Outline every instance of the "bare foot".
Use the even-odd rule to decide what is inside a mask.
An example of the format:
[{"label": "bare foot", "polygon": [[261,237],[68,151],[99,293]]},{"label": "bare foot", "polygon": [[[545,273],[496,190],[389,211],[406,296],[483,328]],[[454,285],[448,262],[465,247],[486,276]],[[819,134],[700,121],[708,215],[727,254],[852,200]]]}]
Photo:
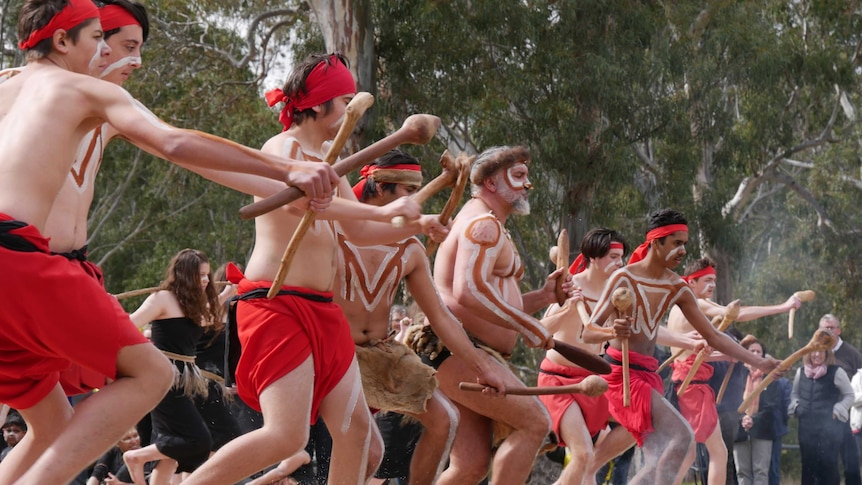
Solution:
[{"label": "bare foot", "polygon": [[123,455],[123,460],[135,485],[147,485],[143,468],[146,462],[139,456],[138,450],[128,450]]}]

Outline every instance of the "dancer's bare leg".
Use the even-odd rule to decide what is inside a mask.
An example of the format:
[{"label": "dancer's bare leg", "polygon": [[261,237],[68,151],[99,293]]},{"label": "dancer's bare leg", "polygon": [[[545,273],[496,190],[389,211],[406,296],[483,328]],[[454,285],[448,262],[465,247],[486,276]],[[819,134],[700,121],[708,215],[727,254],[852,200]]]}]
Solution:
[{"label": "dancer's bare leg", "polygon": [[599,469],[616,457],[621,455],[627,450],[636,444],[635,440],[631,433],[622,426],[617,426],[610,431],[595,447],[593,459],[588,466],[585,477],[584,485],[595,485],[595,476]]},{"label": "dancer's bare leg", "polygon": [[202,485],[233,484],[252,474],[295,454],[303,449],[308,439],[309,425],[314,374],[312,357],[310,355],[302,364],[264,389],[259,398],[263,415],[263,427],[237,437],[218,450],[215,454],[185,480],[184,485]]},{"label": "dancer's bare leg", "polygon": [[311,458],[305,450],[303,450],[282,461],[281,461],[277,467],[264,474],[264,475],[247,483],[247,485],[268,485],[287,478],[300,467],[310,462]]},{"label": "dancer's bare leg", "polygon": [[410,485],[432,485],[446,463],[458,427],[459,415],[456,407],[438,388],[427,402],[426,412],[422,414],[404,413],[416,418],[424,427],[420,438],[415,447],[410,467]]},{"label": "dancer's bare leg", "polygon": [[561,418],[560,427],[561,437],[570,453],[570,461],[563,469],[558,481],[562,485],[581,485],[584,481],[586,471],[594,455],[593,444],[582,412],[577,403],[572,403],[567,409]]},{"label": "dancer's bare leg", "polygon": [[725,446],[722,436],[720,426],[716,422],[716,427],[710,435],[705,441],[705,445],[709,456],[708,477],[708,483],[725,483],[726,479],[726,465],[728,457],[728,452]]},{"label": "dancer's bare leg", "polygon": [[77,474],[115,444],[129,429],[158,403],[169,389],[173,379],[173,366],[152,344],[146,343],[122,348],[117,357],[117,379],[78,404],[73,415],[59,384],[44,400],[32,407],[20,411],[32,430],[21,443],[27,445],[14,456],[8,466],[6,458],[0,468],[0,485],[11,484],[20,475],[19,484],[44,484],[67,483]]},{"label": "dancer's bare leg", "polygon": [[[154,443],[142,448],[126,451],[123,455],[123,460],[135,485],[147,485],[144,472],[144,467],[146,463],[153,461],[161,461],[153,471],[154,477],[151,476],[150,485],[167,485],[170,481],[169,479],[176,469],[178,464],[173,460],[159,451]],[[160,474],[155,472],[161,467]],[[162,462],[167,463],[162,466]],[[171,461],[173,466],[169,466]]]},{"label": "dancer's bare leg", "polygon": [[320,413],[329,430],[333,442],[330,469],[327,483],[331,485],[350,485],[363,484],[372,477],[383,456],[383,445],[382,438],[367,406],[362,388],[357,361],[355,357],[348,370],[333,390],[322,400]]},{"label": "dancer's bare leg", "polygon": [[645,438],[643,449],[645,463],[632,480],[630,485],[642,485],[658,483],[667,484],[678,483],[693,462],[694,456],[691,451],[694,440],[693,431],[687,422],[672,405],[665,400],[657,391],[653,390],[651,402],[652,406],[652,417],[654,431]]},{"label": "dancer's bare leg", "polygon": [[[513,427],[512,433],[501,443],[493,457],[492,485],[526,482],[532,469],[539,448],[550,430],[550,418],[545,407],[536,396],[509,396],[504,399],[491,398],[480,393],[461,391],[458,386],[461,381],[474,381],[475,371],[456,356],[452,356],[441,365],[437,375],[440,388],[450,399],[459,404],[461,419],[450,457],[450,466],[440,477],[439,484],[470,483],[478,476],[477,483],[487,472],[485,457],[490,454],[490,424],[493,419]],[[506,386],[523,388],[523,384],[512,372],[508,372]],[[487,354],[483,354],[491,365],[503,366]]]}]

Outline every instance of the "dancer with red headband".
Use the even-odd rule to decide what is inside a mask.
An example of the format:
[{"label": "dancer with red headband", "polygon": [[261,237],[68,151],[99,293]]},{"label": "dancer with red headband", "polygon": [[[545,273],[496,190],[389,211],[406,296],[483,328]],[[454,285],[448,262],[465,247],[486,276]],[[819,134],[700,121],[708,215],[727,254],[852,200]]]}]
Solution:
[{"label": "dancer with red headband", "polygon": [[[611,319],[614,335],[605,357],[612,365],[612,373],[605,377],[609,384],[607,393],[611,415],[631,432],[646,457],[645,463],[632,480],[632,484],[679,483],[693,460],[693,434],[687,423],[663,397],[661,379],[655,372],[659,365],[653,354],[662,319],[673,305],[678,305],[683,313],[710,346],[732,357],[769,372],[780,363],[775,359],[755,356],[715,329],[699,309],[694,294],[688,286],[673,270],[686,254],[685,245],[688,241],[688,224],[680,212],[662,209],[650,215],[645,243],[637,248],[627,266],[615,272],[607,282],[591,319],[590,326],[603,326]],[[631,376],[631,406],[623,406],[623,388],[621,339],[629,339]],[[611,302],[611,296],[617,288],[627,288],[633,295],[632,305],[624,318],[610,319],[618,313]]]},{"label": "dancer with red headband", "polygon": [[[445,234],[437,216],[419,215],[419,205],[405,197],[381,207],[358,203],[346,179],[342,179],[338,188],[339,195],[319,217],[300,244],[279,295],[270,300],[265,297],[277,273],[282,255],[308,205],[302,201],[255,218],[256,241],[244,275],[235,269],[228,272],[228,279],[239,284],[236,308],[236,327],[242,351],[235,374],[239,396],[248,405],[264,414],[263,427],[232,440],[183,482],[189,484],[231,484],[301,451],[308,438],[309,424],[323,416],[333,437],[333,451],[328,483],[356,483],[370,478],[382,455],[382,443],[364,398],[350,330],[341,308],[333,301],[332,289],[337,267],[337,235],[333,220],[337,220],[346,237],[358,244],[377,244],[404,239],[418,232]],[[266,142],[262,151],[320,163],[342,122],[347,105],[357,90],[343,55],[314,55],[294,67],[283,89],[267,96],[268,100],[286,103],[279,118],[286,129]],[[215,181],[260,198],[275,194],[281,188],[260,177],[202,173]],[[395,228],[388,222],[399,213],[410,222],[403,228]]]},{"label": "dancer with red headband", "polygon": [[[124,137],[156,155],[191,165],[205,165],[218,169],[247,172],[295,184],[311,196],[320,197],[324,208],[338,176],[330,168],[272,156],[208,135],[172,127],[157,118],[119,86],[94,78],[106,68],[111,50],[104,41],[97,7],[89,0],[42,0],[23,2],[18,23],[20,47],[26,50],[27,65],[16,75],[0,83],[0,173],[0,259],[7,276],[0,285],[1,303],[18,311],[3,313],[0,344],[5,360],[0,372],[0,400],[20,410],[32,431],[0,465],[0,483],[66,483],[113,444],[161,399],[171,384],[172,369],[166,358],[136,330],[125,311],[83,267],[51,252],[43,233],[57,197],[65,184],[82,138],[106,121]],[[72,363],[115,380],[71,411],[58,377]],[[77,220],[71,217],[64,223],[73,226]],[[45,134],[50,132],[51,142],[45,142]],[[62,233],[74,233],[64,225]]]},{"label": "dancer with red headband", "polygon": [[[599,441],[599,433],[608,427],[609,415],[607,398],[603,395],[592,398],[582,394],[558,394],[539,396],[550,413],[553,429],[561,445],[566,447],[570,458],[557,483],[562,485],[588,483],[594,483],[596,472],[605,463],[635,444],[631,435],[624,427],[616,427]],[[561,307],[555,304],[550,307],[542,320],[548,331],[554,333],[554,338],[598,355],[602,353],[601,343],[586,343],[583,337],[584,325],[576,309],[576,300],[582,300],[589,313],[593,309],[610,275],[622,266],[627,247],[622,235],[612,229],[598,228],[589,231],[580,242],[580,253],[569,269],[573,275],[572,282],[580,290]],[[538,386],[562,386],[579,383],[592,373],[567,360],[552,348],[547,353],[539,369]]]},{"label": "dancer with red headband", "polygon": [[[693,429],[696,443],[704,443],[709,454],[708,483],[725,483],[728,474],[732,468],[727,466],[728,462],[733,463],[732,448],[739,420],[738,415],[730,417],[726,426],[728,433],[723,433],[719,421],[715,393],[709,382],[713,377],[713,365],[705,363],[698,368],[693,379],[682,395],[677,397],[677,408]],[[704,257],[687,266],[683,279],[689,286],[697,299],[697,303],[701,311],[710,319],[724,314],[727,308],[710,300],[714,294],[716,278],[716,263],[710,258]],[[766,316],[787,312],[802,305],[798,298],[792,296],[781,305],[763,306],[741,306],[736,321],[748,321]],[[674,392],[688,374],[696,357],[696,353],[686,350],[673,363],[673,372],[672,377]],[[688,321],[679,307],[675,305],[669,313],[667,328],[673,332],[686,333],[693,331],[694,327]],[[680,349],[670,348],[674,354]],[[720,366],[726,372],[728,367]]]}]

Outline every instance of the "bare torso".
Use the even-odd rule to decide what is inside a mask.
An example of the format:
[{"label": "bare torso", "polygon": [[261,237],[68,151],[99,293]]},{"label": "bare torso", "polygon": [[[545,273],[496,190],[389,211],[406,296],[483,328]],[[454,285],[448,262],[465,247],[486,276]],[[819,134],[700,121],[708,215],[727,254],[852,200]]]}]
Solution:
[{"label": "bare torso", "polygon": [[[331,291],[335,274],[337,255],[337,240],[333,223],[329,221],[315,221],[302,240],[285,279],[285,285],[307,288],[318,291]],[[271,281],[275,279],[285,249],[302,217],[283,207],[256,218],[255,223],[255,245],[245,271],[245,276],[251,280]],[[295,139],[283,133],[269,141],[262,151],[288,156],[297,160],[316,161],[322,160],[322,154],[302,150]]]},{"label": "bare torso", "polygon": [[[523,309],[522,297],[518,283],[523,275],[522,261],[502,224],[479,199],[472,199],[466,203],[454,221],[449,237],[441,244],[435,261],[434,278],[443,301],[461,321],[466,331],[502,354],[511,354],[519,334],[514,330],[506,328],[478,315],[471,308],[464,306],[455,291],[472,292],[472,299],[489,300],[488,292],[477,286],[476,281],[483,280],[495,295],[517,309]],[[470,274],[456,274],[455,259],[461,249],[461,245],[471,245],[469,249],[482,258],[493,257],[493,265],[489,267],[478,262],[469,266]],[[492,242],[481,245],[477,240]],[[456,279],[462,279],[456,285]]]},{"label": "bare torso", "polygon": [[[67,181],[79,144],[86,134],[100,124],[101,120],[93,117],[85,93],[75,88],[85,77],[51,65],[35,64],[22,69],[20,73],[0,84],[0,148],[5,153],[0,163],[0,211],[17,219],[30,223],[44,233],[57,196]],[[63,234],[75,233],[76,218],[54,222],[54,231]]]},{"label": "bare torso", "polygon": [[338,234],[339,260],[335,285],[335,300],[341,306],[350,325],[354,342],[358,345],[363,345],[372,340],[381,340],[387,337],[389,322],[389,312],[399,287],[400,282],[418,268],[414,262],[416,257],[425,258],[424,247],[415,237],[393,244],[358,247],[352,244],[341,234]]},{"label": "bare torso", "polygon": [[[677,274],[669,270],[665,270],[664,276],[660,279],[652,279],[632,270],[633,266],[627,266],[615,272],[610,278],[600,299],[600,306],[596,310],[597,314],[604,313],[611,304],[610,297],[615,289],[625,287],[632,291],[634,297],[631,308],[626,312],[633,317],[632,335],[629,339],[629,350],[652,357],[655,347],[658,328],[668,311],[684,293],[691,293],[690,288]],[[616,339],[611,341],[611,346],[620,350],[620,341]],[[611,309],[612,317],[616,315],[616,311]]]},{"label": "bare torso", "polygon": [[[554,335],[555,339],[575,346],[597,355],[601,353],[602,343],[590,344],[584,342],[582,338],[582,329],[584,324],[581,320],[575,308],[574,301],[570,305],[570,311],[566,312],[565,319]],[[583,273],[573,276],[573,283],[580,288],[584,298],[584,302],[588,314],[592,314],[601,292],[602,288],[593,288],[586,282]],[[577,365],[569,361],[553,349],[547,351],[546,357],[553,362],[565,366],[573,366],[577,367]]]}]

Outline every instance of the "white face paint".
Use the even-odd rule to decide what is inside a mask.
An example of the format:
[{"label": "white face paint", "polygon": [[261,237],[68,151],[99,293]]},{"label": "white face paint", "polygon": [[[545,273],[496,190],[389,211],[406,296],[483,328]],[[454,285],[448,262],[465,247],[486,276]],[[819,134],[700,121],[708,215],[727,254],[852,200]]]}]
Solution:
[{"label": "white face paint", "polygon": [[[530,215],[530,205],[527,196],[528,192],[525,189],[525,183],[521,182],[520,188],[513,188],[508,171],[503,176],[497,176],[501,178],[506,182],[497,184],[497,190],[501,197],[507,202],[511,204],[513,214],[520,215]],[[522,180],[526,180],[525,176]]]},{"label": "white face paint", "polygon": [[677,256],[678,254],[684,250],[684,246],[678,246],[670,251],[667,255],[666,257],[666,261],[670,261],[673,258]]},{"label": "white face paint", "polygon": [[515,190],[527,189],[528,190],[532,188],[532,185],[526,175],[528,170],[527,165],[523,163],[517,163],[508,168],[505,174],[506,180],[511,188]]},{"label": "white face paint", "polygon": [[621,267],[622,267],[622,261],[620,260],[613,260],[615,261],[611,261],[605,266],[604,271],[606,274],[610,274]]},{"label": "white face paint", "polygon": [[133,66],[140,67],[142,63],[142,57],[133,57],[125,57],[107,66],[100,76],[103,80],[107,76],[112,72],[127,66]]},{"label": "white face paint", "polygon": [[110,48],[103,38],[101,39],[97,45],[95,52],[88,65],[91,73],[98,72],[102,57],[105,50]]}]

